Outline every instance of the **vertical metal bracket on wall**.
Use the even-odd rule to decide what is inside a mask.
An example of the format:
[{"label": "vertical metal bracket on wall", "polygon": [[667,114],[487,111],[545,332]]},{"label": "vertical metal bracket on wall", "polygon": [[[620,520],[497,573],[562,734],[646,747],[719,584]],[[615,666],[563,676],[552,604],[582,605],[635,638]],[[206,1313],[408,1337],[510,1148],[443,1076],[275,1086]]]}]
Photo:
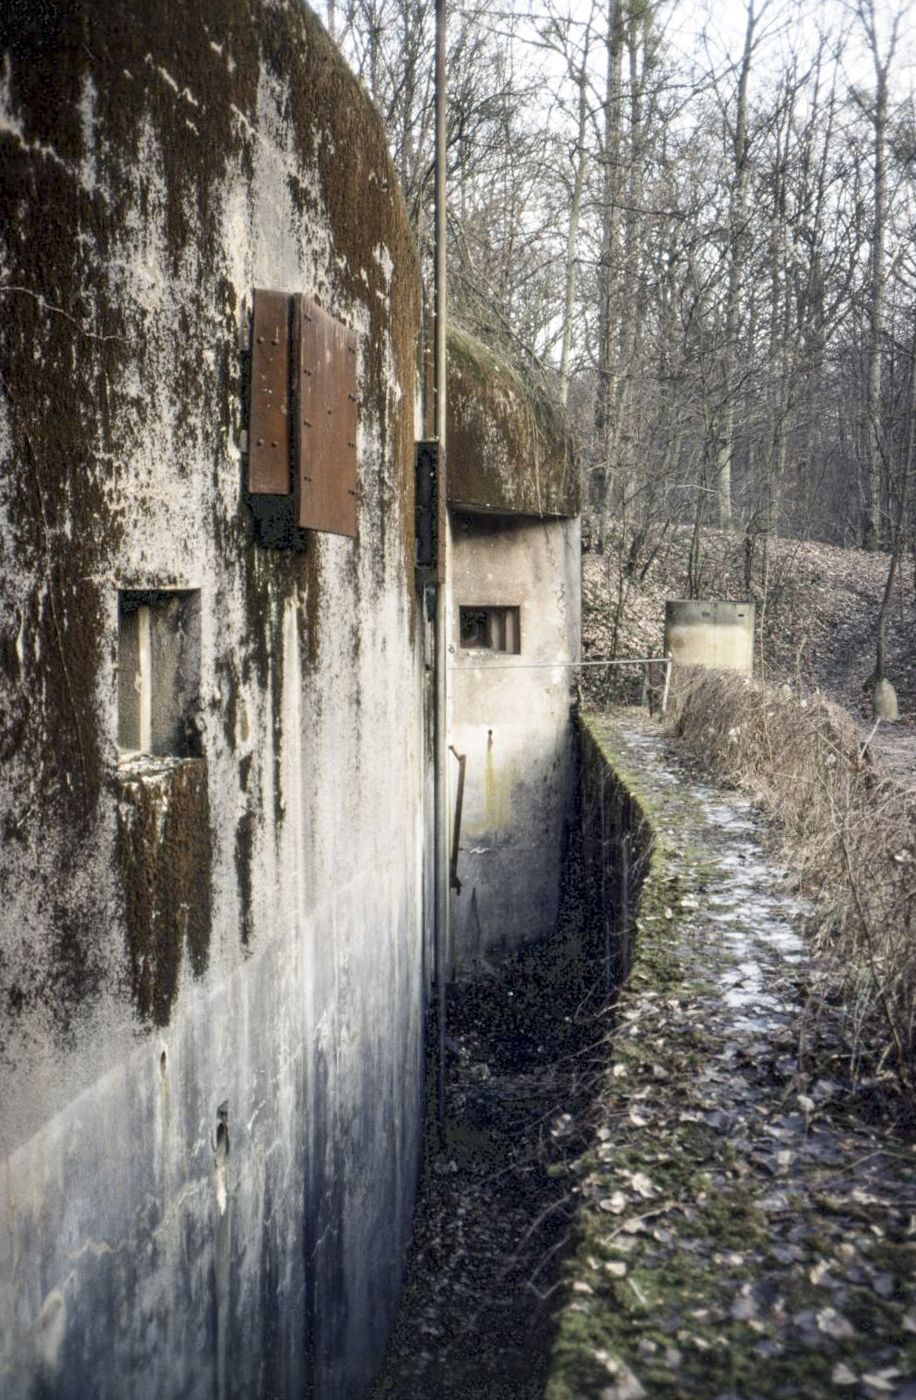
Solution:
[{"label": "vertical metal bracket on wall", "polygon": [[450,746],[450,752],[458,759],[459,768],[450,867],[450,886],[460,897],[462,885],[457,873],[460,844],[460,837],[467,756],[457,753],[454,746]]}]

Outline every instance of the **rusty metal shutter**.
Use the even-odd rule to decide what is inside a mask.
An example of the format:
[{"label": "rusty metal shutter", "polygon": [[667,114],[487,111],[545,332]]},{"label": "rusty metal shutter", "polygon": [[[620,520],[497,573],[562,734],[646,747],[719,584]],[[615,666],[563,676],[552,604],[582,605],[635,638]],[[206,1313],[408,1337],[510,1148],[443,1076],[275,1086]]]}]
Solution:
[{"label": "rusty metal shutter", "polygon": [[251,392],[248,470],[249,493],[256,494],[288,495],[291,488],[290,341],[290,298],[287,293],[258,289],[254,293],[253,322],[251,348]]},{"label": "rusty metal shutter", "polygon": [[297,426],[297,450],[298,526],[354,537],[357,532],[357,343],[355,333],[304,296],[295,297],[294,328],[298,323],[296,373],[298,391]]}]

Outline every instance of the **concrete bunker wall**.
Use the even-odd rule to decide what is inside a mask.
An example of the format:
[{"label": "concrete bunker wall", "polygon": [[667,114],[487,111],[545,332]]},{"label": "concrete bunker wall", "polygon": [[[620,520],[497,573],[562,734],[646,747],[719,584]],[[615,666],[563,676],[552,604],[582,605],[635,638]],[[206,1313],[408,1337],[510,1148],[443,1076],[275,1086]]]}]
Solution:
[{"label": "concrete bunker wall", "polygon": [[523,381],[503,360],[457,326],[450,327],[448,346],[448,489],[450,505],[505,514],[523,514],[538,517],[576,517],[579,512],[579,481],[571,431],[565,413],[542,389]]},{"label": "concrete bunker wall", "polygon": [[[0,1194],[0,1389],[5,1397],[357,1396],[377,1360],[396,1296],[418,1165],[425,951],[422,911],[423,737],[413,575],[412,413],[418,270],[381,125],[312,14],[293,0],[188,0],[182,5],[54,0],[30,10],[9,6],[0,31],[4,286],[0,454],[0,751],[2,758],[0,889]],[[238,346],[247,303],[255,286],[305,292],[358,333],[358,539],[287,530],[282,548],[264,548],[244,492],[245,360]],[[118,749],[118,598],[154,591],[195,598],[200,648],[183,752],[124,764]]]},{"label": "concrete bunker wall", "polygon": [[[456,964],[463,971],[555,933],[569,827],[574,820],[575,767],[570,698],[575,676],[566,664],[578,656],[579,618],[579,521],[452,513],[452,744],[467,760],[458,867],[462,890],[452,901]],[[518,609],[518,652],[463,645],[461,613],[481,609]]]},{"label": "concrete bunker wall", "polygon": [[448,486],[451,570],[449,651],[451,662],[451,743],[467,760],[457,868],[462,892],[453,894],[454,963],[459,975],[555,933],[569,830],[574,818],[575,767],[569,702],[576,685],[569,664],[578,658],[580,623],[580,542],[577,477],[569,427],[562,409],[542,391],[527,387],[506,363],[455,326],[449,335]]}]

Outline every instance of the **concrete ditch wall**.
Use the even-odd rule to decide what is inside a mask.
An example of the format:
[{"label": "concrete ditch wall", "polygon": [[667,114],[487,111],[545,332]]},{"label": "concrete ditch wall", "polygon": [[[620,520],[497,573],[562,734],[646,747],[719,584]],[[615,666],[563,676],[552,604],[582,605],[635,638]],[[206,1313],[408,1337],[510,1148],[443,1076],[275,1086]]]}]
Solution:
[{"label": "concrete ditch wall", "polygon": [[[413,394],[418,272],[381,125],[314,17],[294,0],[54,1],[7,8],[0,30],[0,144],[4,209],[0,426],[0,751],[2,755],[0,936],[0,1390],[5,1398],[357,1397],[380,1354],[398,1288],[418,1164],[426,949],[422,920],[424,748],[421,665],[413,577]],[[255,286],[307,293],[358,334],[357,539],[288,530],[271,549],[245,495],[246,360],[239,341]],[[176,627],[197,639],[169,679],[184,709],[174,752],[129,760],[118,750],[127,604],[155,609],[164,597],[190,600]]]},{"label": "concrete ditch wall", "polygon": [[644,882],[649,871],[657,837],[651,818],[611,757],[602,738],[600,718],[584,716],[578,725],[579,781],[583,890],[588,953],[604,962],[607,989],[611,994],[628,979],[633,959],[636,924]]}]

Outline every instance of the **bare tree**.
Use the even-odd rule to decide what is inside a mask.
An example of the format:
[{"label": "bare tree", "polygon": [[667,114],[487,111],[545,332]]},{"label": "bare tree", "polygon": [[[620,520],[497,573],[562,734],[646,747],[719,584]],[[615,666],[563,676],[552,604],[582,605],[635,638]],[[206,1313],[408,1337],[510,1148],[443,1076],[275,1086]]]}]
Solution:
[{"label": "bare tree", "polygon": [[886,154],[888,135],[888,79],[896,48],[902,9],[898,9],[891,19],[890,32],[883,44],[879,32],[874,0],[856,0],[855,13],[865,37],[874,72],[874,91],[870,95],[854,88],[853,96],[871,126],[873,198],[870,235],[868,372],[866,406],[867,461],[865,478],[862,538],[865,549],[878,549],[880,540],[880,510],[883,467],[883,430],[881,412],[882,364],[886,286],[886,248],[887,190]]}]

